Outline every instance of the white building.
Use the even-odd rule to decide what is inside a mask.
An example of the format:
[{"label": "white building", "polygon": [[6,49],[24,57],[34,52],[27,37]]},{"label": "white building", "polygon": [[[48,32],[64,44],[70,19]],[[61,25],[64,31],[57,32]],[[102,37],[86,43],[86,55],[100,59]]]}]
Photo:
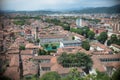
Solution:
[{"label": "white building", "polygon": [[60,42],[60,48],[65,47],[72,47],[77,46],[81,46],[82,42],[79,40],[74,40],[70,41],[64,41]]},{"label": "white building", "polygon": [[76,24],[78,28],[83,27],[82,23],[82,19],[81,18],[77,18],[79,19],[76,19]]}]

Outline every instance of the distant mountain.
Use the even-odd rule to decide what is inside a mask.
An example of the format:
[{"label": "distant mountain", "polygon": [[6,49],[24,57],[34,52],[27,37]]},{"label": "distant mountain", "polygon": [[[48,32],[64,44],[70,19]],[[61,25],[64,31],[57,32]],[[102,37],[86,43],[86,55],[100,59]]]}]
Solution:
[{"label": "distant mountain", "polygon": [[70,11],[70,13],[120,13],[120,5],[115,5],[117,6],[107,7],[103,7],[91,8],[81,9],[83,10],[78,10]]},{"label": "distant mountain", "polygon": [[58,14],[63,14],[68,13],[69,14],[73,14],[82,13],[80,14],[85,13],[106,13],[110,14],[115,13],[120,13],[120,4],[118,5],[117,5],[110,7],[101,7],[91,8],[77,9],[73,9],[75,8],[68,10],[64,11],[66,10],[62,11],[56,11],[52,10],[54,11],[50,10],[46,10],[32,11],[0,11],[0,14],[7,13],[14,13],[27,14],[34,15],[32,14],[40,15],[53,14],[57,13]]}]

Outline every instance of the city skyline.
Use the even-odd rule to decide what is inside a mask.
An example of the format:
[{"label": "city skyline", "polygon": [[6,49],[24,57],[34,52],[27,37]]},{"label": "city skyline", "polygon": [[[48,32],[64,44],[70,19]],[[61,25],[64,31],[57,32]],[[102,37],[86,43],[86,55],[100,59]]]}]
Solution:
[{"label": "city skyline", "polygon": [[83,0],[85,1],[81,0],[71,0],[67,1],[63,0],[29,0],[31,1],[27,0],[8,0],[10,1],[6,0],[0,0],[1,10],[8,10],[23,11],[28,11],[43,10],[54,10],[59,11],[63,10],[80,9],[91,7],[108,7],[120,4],[120,1],[118,0],[99,0],[101,1],[97,0]]}]

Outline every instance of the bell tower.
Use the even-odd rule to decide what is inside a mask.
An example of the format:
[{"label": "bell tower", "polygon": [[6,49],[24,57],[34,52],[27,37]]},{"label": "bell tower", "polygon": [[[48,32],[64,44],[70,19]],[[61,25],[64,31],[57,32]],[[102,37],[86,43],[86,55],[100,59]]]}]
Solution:
[{"label": "bell tower", "polygon": [[35,40],[39,39],[38,38],[38,31],[39,29],[36,25],[35,30]]}]

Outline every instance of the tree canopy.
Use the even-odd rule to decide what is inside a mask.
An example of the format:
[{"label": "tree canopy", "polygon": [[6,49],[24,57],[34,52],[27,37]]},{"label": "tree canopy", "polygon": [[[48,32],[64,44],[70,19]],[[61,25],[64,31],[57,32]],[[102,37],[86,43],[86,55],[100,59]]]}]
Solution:
[{"label": "tree canopy", "polygon": [[112,34],[110,38],[107,42],[107,44],[108,46],[112,44],[115,44],[120,45],[120,40],[117,36],[116,34]]},{"label": "tree canopy", "polygon": [[60,75],[56,72],[49,72],[45,74],[39,79],[42,80],[61,80],[61,79]]},{"label": "tree canopy", "polygon": [[104,32],[100,33],[100,34],[97,38],[97,39],[100,43],[104,44],[108,37],[107,34],[107,32]]},{"label": "tree canopy", "polygon": [[88,41],[83,41],[82,44],[82,48],[86,49],[84,50],[89,50],[90,49],[90,45]]},{"label": "tree canopy", "polygon": [[113,73],[112,78],[112,80],[120,80],[120,68],[119,68]]},{"label": "tree canopy", "polygon": [[94,39],[95,33],[92,31],[88,31],[88,33],[87,34],[89,39]]},{"label": "tree canopy", "polygon": [[87,67],[91,68],[93,63],[90,57],[91,56],[85,55],[87,54],[80,52],[75,53],[77,54],[68,54],[64,52],[64,53],[61,54],[59,58],[58,56],[58,63],[65,67],[82,67],[89,68]]},{"label": "tree canopy", "polygon": [[25,46],[24,45],[20,45],[19,48],[19,50],[25,50]]}]

